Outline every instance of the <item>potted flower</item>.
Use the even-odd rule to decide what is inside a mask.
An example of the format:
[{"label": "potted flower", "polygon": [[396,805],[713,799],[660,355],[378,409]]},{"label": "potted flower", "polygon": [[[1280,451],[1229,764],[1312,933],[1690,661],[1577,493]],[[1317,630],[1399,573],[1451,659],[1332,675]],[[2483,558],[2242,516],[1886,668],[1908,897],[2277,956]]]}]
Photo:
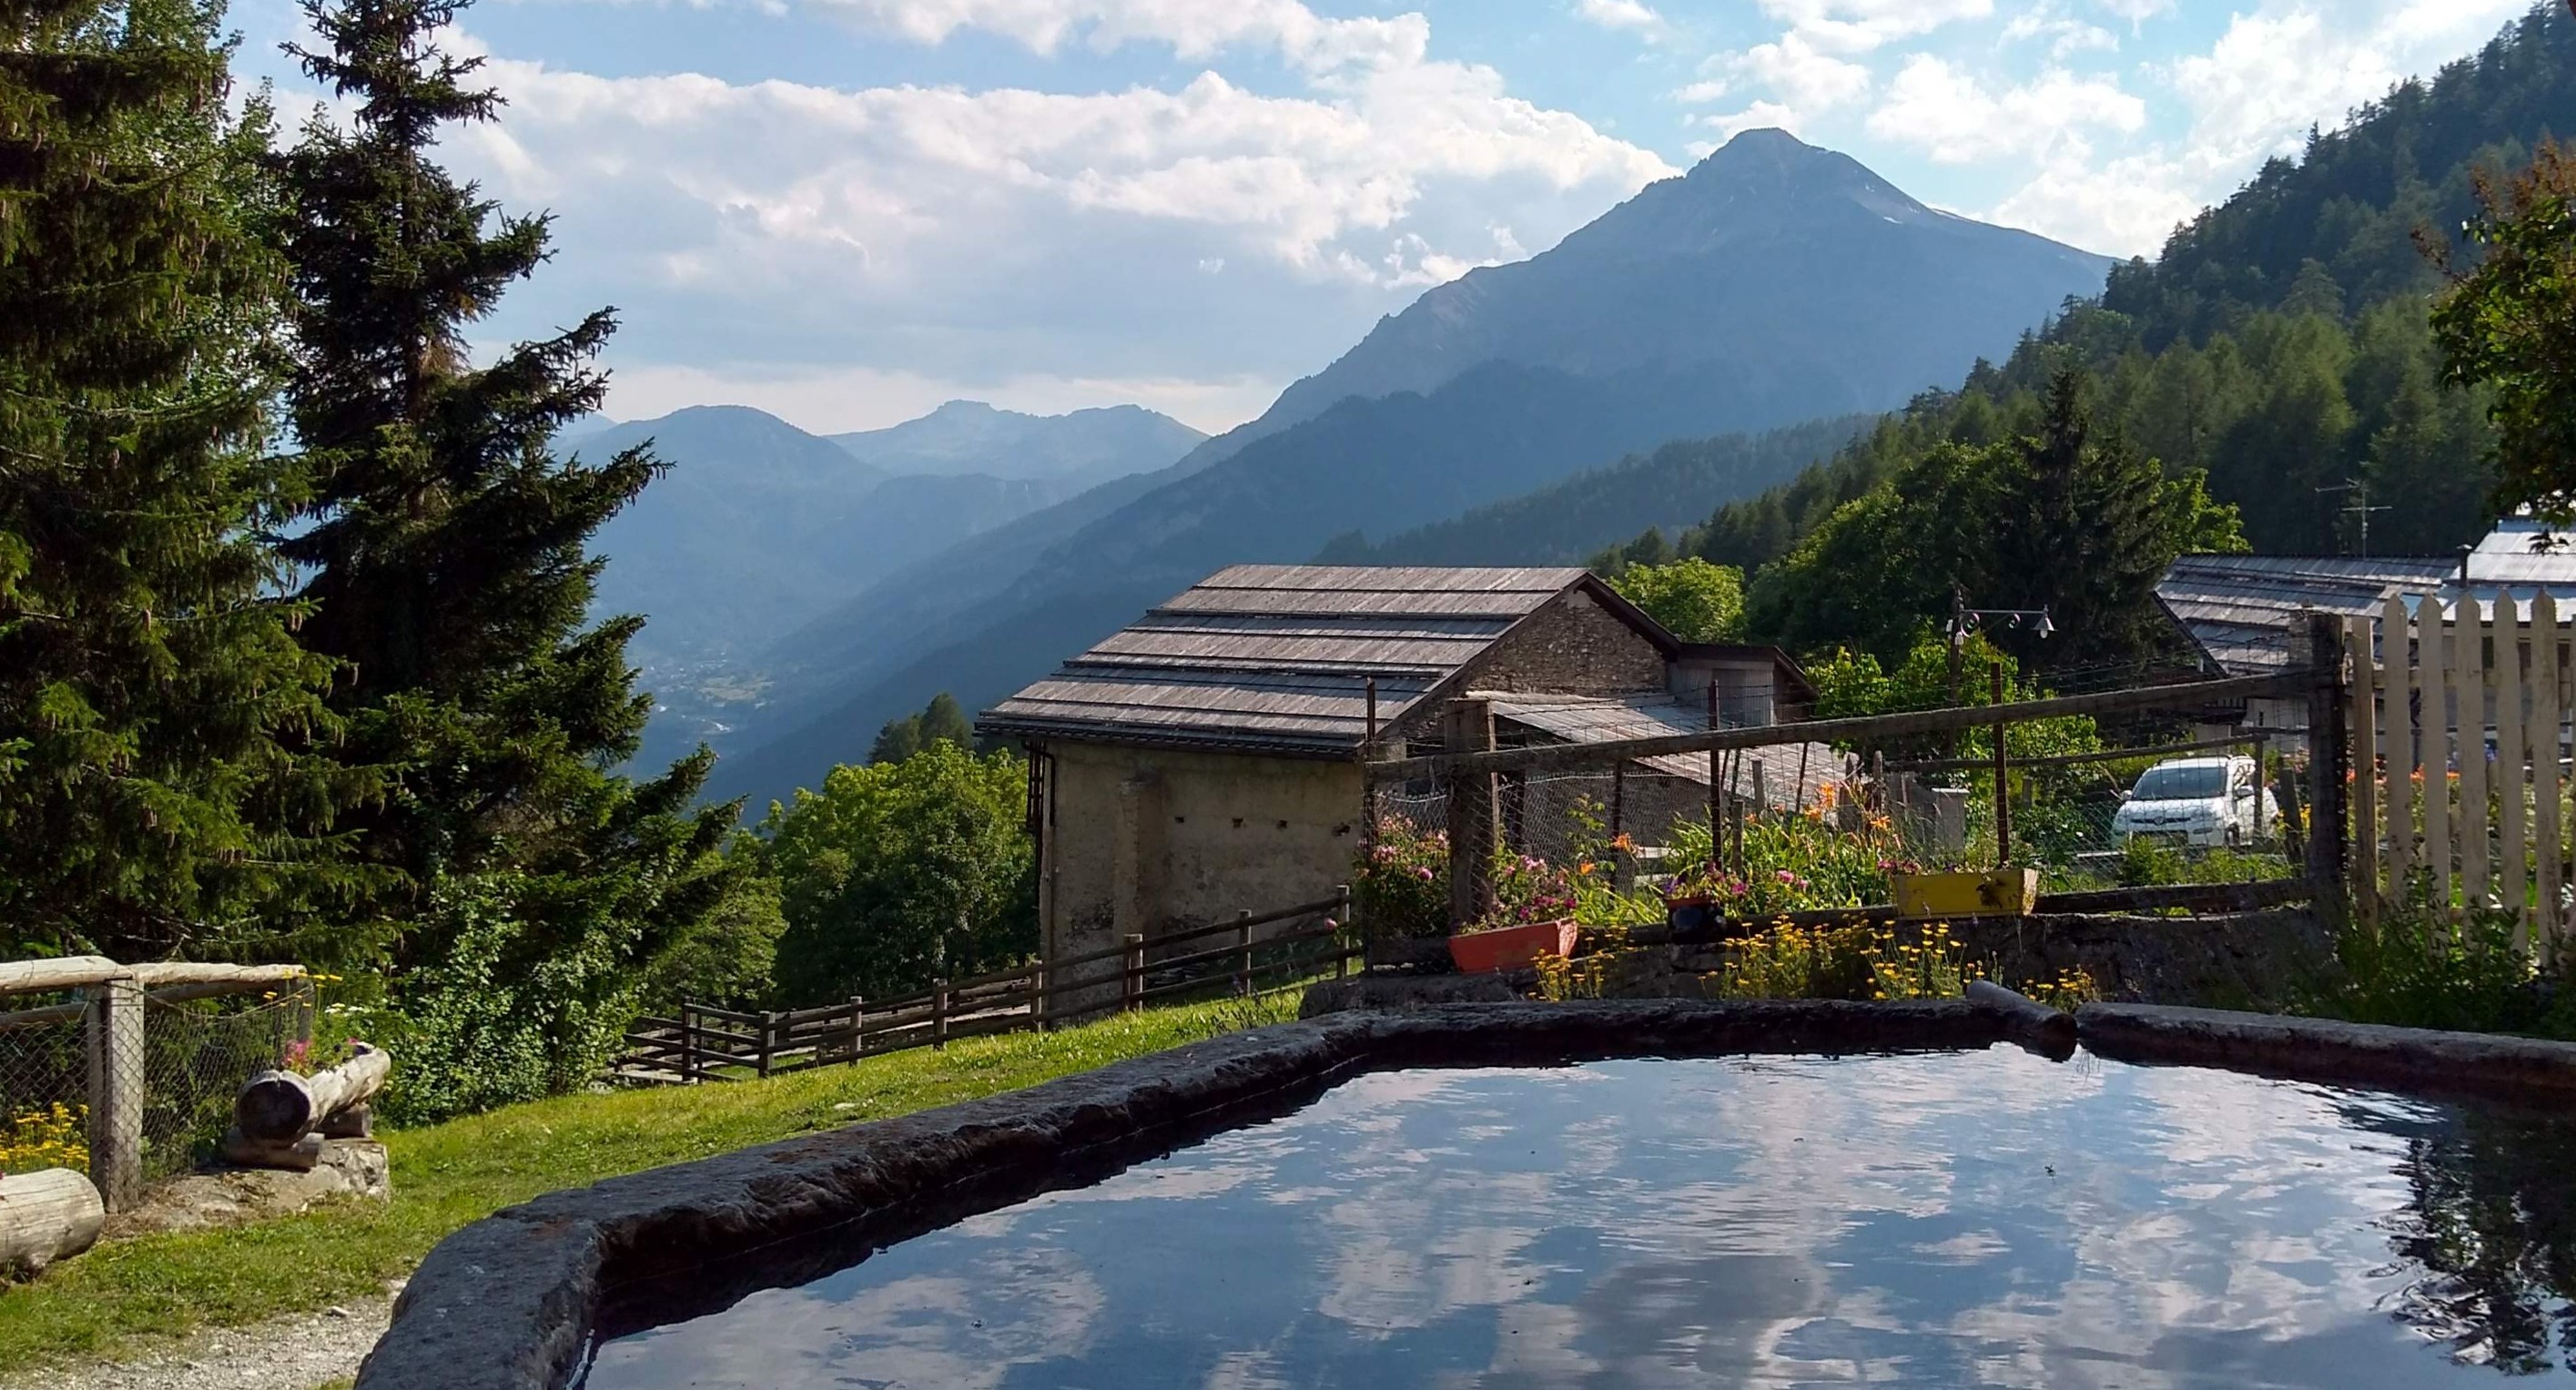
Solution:
[{"label": "potted flower", "polygon": [[1578,898],[1573,880],[1565,873],[1532,856],[1513,856],[1506,853],[1497,856],[1494,875],[1496,906],[1448,939],[1451,956],[1461,973],[1494,973],[1530,967],[1544,954],[1572,957],[1579,936],[1575,914]]},{"label": "potted flower", "polygon": [[1513,923],[1488,917],[1450,937],[1448,943],[1452,958],[1461,974],[1499,973],[1533,966],[1542,954],[1571,958],[1577,945],[1578,927],[1574,919]]}]

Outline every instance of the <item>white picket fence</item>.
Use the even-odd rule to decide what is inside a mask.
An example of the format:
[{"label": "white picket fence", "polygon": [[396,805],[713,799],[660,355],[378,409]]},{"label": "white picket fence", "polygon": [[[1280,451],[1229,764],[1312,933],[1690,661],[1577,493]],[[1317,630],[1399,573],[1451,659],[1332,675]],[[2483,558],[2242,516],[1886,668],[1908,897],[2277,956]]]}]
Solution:
[{"label": "white picket fence", "polygon": [[2568,938],[2571,917],[2563,900],[2568,878],[2568,777],[2569,659],[2576,609],[2544,593],[2486,601],[2392,596],[2378,617],[2349,620],[2352,864],[2355,909],[2368,920],[2425,886],[2433,903],[2465,908],[2491,904],[2515,911],[2519,947],[2553,955]]}]

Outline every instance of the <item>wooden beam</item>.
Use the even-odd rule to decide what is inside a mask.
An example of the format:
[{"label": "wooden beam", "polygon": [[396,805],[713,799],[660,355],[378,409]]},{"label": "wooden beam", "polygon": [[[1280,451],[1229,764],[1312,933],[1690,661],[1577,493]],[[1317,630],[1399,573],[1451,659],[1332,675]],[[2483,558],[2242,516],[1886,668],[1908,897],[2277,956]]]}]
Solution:
[{"label": "wooden beam", "polygon": [[[2262,728],[2231,737],[2168,745],[2142,746],[2036,758],[2014,758],[2012,767],[2022,770],[2058,767],[2159,756],[2168,757],[2249,745],[2301,731]],[[1930,773],[1990,770],[1991,758],[1901,761],[1885,763],[1885,771],[1892,773]]]},{"label": "wooden beam", "polygon": [[103,957],[81,956],[0,963],[0,995],[20,993],[40,993],[93,986],[130,975],[128,967]]},{"label": "wooden beam", "polygon": [[2233,678],[2044,699],[2001,706],[1965,706],[1897,714],[1723,729],[1646,738],[1504,749],[1479,753],[1447,753],[1367,764],[1367,775],[1375,781],[1408,780],[1460,771],[1543,771],[1662,756],[1809,743],[1869,744],[1920,735],[1955,732],[1993,724],[2162,710],[2259,697],[2307,695],[2314,683],[2307,670],[2296,669],[2282,674]]}]

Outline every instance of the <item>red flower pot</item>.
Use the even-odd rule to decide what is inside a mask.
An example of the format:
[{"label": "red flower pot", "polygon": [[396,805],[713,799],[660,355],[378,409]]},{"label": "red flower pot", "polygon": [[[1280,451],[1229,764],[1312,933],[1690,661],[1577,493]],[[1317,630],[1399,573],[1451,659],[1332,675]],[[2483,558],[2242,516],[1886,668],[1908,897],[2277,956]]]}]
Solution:
[{"label": "red flower pot", "polygon": [[1569,958],[1575,950],[1578,934],[1577,924],[1569,919],[1452,936],[1448,940],[1451,955],[1460,972],[1468,974],[1495,973],[1531,966],[1542,952]]}]

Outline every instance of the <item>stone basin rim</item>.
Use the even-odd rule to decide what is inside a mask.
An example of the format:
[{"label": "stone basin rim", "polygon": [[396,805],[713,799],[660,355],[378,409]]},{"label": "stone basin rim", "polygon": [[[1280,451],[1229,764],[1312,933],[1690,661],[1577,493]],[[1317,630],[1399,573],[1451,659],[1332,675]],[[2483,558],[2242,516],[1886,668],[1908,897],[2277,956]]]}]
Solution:
[{"label": "stone basin rim", "polygon": [[[1443,1004],[1409,1011],[1336,1014],[1229,1035],[978,1100],[803,1136],[548,1194],[467,1225],[434,1247],[397,1301],[392,1325],[361,1368],[357,1390],[558,1390],[586,1363],[593,1330],[616,1289],[829,1231],[839,1244],[866,1250],[1142,1161],[1364,1072],[1438,1066],[1544,1066],[1620,1058],[1965,1051],[2028,1038],[2009,1011],[1969,1002],[1652,1001]],[[2331,1084],[2481,1098],[2555,1109],[2576,1107],[2576,1044],[2160,1006],[2092,1005],[2076,1013],[2077,1034],[2096,1054],[2128,1063],[2206,1067]]]}]

